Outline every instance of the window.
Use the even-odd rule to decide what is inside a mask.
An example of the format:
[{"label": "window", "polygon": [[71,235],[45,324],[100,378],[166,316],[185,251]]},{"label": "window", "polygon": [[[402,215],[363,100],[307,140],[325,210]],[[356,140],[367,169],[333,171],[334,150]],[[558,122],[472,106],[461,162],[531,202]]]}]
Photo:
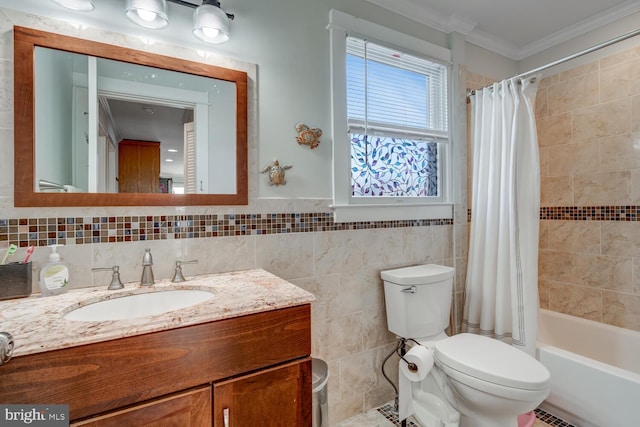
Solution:
[{"label": "window", "polygon": [[333,10],[330,14],[332,43],[332,76],[334,147],[334,216],[337,221],[355,221],[366,220],[450,218],[448,150],[449,143],[448,106],[448,63],[451,51]]},{"label": "window", "polygon": [[447,66],[424,59],[359,38],[349,36],[347,40],[347,111],[351,150],[351,190],[353,198],[400,197],[441,197],[440,178],[441,166],[438,158],[439,144],[447,140]]}]

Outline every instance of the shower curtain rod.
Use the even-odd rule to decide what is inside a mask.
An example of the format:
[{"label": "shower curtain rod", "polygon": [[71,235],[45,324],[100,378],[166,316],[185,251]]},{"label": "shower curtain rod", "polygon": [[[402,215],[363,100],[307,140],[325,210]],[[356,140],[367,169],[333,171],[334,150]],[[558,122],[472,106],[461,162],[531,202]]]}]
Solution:
[{"label": "shower curtain rod", "polygon": [[[640,34],[640,28],[639,28],[630,32],[617,37],[586,49],[541,66],[515,76],[516,79],[521,79],[532,74],[534,74],[561,64],[596,51],[609,46],[628,39]],[[471,95],[475,95],[475,90],[467,91],[467,98]]]}]

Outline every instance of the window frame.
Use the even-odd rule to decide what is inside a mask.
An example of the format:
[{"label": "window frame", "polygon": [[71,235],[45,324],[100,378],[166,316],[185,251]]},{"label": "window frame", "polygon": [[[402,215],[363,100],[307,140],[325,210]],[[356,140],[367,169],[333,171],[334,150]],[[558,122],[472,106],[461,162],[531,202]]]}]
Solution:
[{"label": "window frame", "polygon": [[[330,49],[333,156],[333,200],[334,222],[390,220],[451,219],[453,214],[451,198],[452,188],[451,133],[451,91],[453,85],[451,79],[451,50],[430,43],[388,28],[352,16],[332,8],[329,15]],[[360,37],[382,45],[390,46],[446,65],[448,76],[448,134],[439,150],[440,164],[444,169],[440,175],[442,180],[440,196],[436,198],[422,197],[354,198],[351,193],[351,145],[347,120],[347,94],[346,75],[347,35]],[[439,143],[444,138],[434,138]]]}]

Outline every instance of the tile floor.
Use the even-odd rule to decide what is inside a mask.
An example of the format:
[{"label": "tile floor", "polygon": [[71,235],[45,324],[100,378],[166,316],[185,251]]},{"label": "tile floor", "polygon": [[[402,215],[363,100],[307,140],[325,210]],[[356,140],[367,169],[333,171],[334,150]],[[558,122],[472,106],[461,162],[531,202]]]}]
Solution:
[{"label": "tile floor", "polygon": [[[397,415],[394,415],[392,411],[393,403],[387,403],[381,407],[356,416],[343,421],[336,425],[336,427],[382,427],[401,426],[397,419]],[[542,410],[536,410],[537,418],[533,427],[576,427]],[[420,427],[420,424],[411,419],[407,424],[408,427]]]}]

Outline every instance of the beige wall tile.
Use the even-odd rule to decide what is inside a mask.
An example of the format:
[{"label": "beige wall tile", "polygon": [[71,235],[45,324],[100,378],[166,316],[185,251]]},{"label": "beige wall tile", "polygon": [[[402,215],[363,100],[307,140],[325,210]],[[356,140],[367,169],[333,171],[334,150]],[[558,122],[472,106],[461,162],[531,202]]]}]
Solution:
[{"label": "beige wall tile", "polygon": [[601,236],[601,228],[599,222],[576,221],[562,221],[557,220],[553,221],[546,221],[548,229],[548,248],[555,251],[562,251],[575,253],[592,254],[600,254]]},{"label": "beige wall tile", "polygon": [[395,335],[388,331],[385,307],[380,309],[376,309],[364,311],[362,319],[363,325],[363,347],[365,351],[369,350],[395,342]]},{"label": "beige wall tile", "polygon": [[335,360],[350,355],[358,354],[363,351],[362,338],[362,313],[358,313],[331,319],[317,326],[317,331],[314,338],[317,342],[314,342],[317,353],[314,355],[325,360]]},{"label": "beige wall tile", "polygon": [[630,169],[640,168],[640,134],[626,134],[600,139],[600,163],[602,171],[616,171]]},{"label": "beige wall tile", "polygon": [[629,133],[631,128],[630,121],[630,102],[629,98],[622,99],[585,108],[573,111],[573,134],[574,140],[590,140],[598,138]]},{"label": "beige wall tile", "polygon": [[602,253],[606,255],[613,256],[633,257],[636,258],[640,257],[640,228],[636,222],[602,222]]},{"label": "beige wall tile", "polygon": [[550,285],[548,281],[544,280],[540,280],[538,284],[539,306],[544,309],[549,309]]},{"label": "beige wall tile", "polygon": [[574,266],[573,270],[576,274],[575,283],[591,287],[620,291],[631,291],[632,279],[632,258],[613,257],[587,254],[576,254],[573,256]]},{"label": "beige wall tile", "polygon": [[557,145],[567,144],[572,141],[572,134],[573,130],[572,125],[572,118],[570,113],[566,113],[545,117],[540,117],[536,120],[538,143],[540,147],[545,147]]},{"label": "beige wall tile", "polygon": [[620,172],[598,173],[578,175],[574,176],[574,197],[576,205],[581,206],[606,205],[622,205],[627,204],[631,196],[631,173],[627,171]]},{"label": "beige wall tile", "polygon": [[603,297],[603,320],[605,323],[633,330],[640,331],[640,296],[636,295],[632,295],[614,292],[604,292]]},{"label": "beige wall tile", "polygon": [[540,172],[540,176],[543,177],[548,177],[549,175],[549,148],[547,147],[539,147]]},{"label": "beige wall tile", "polygon": [[363,255],[363,266],[370,268],[379,268],[381,269],[403,265],[402,247],[403,245],[402,232],[392,229],[373,229],[361,231],[361,252]]},{"label": "beige wall tile", "polygon": [[198,239],[181,239],[183,247],[183,259],[188,260],[198,259],[198,264],[183,266],[183,273],[185,277],[198,274],[250,269],[255,267],[256,240],[256,236],[231,236],[225,237]]},{"label": "beige wall tile", "polygon": [[553,251],[543,251],[539,253],[539,279],[542,280],[573,283],[576,277],[574,267],[573,254],[569,252]]},{"label": "beige wall tile", "polygon": [[602,303],[601,290],[591,288],[582,286],[556,282],[550,282],[549,300],[549,304],[551,310],[596,321],[602,321]]},{"label": "beige wall tile", "polygon": [[610,55],[600,60],[600,68],[607,68],[628,61],[632,60],[636,60],[640,55],[640,46],[631,48]]},{"label": "beige wall tile", "polygon": [[256,263],[257,267],[262,268],[272,273],[285,279],[289,279],[309,277],[313,276],[313,271],[314,267],[313,262],[313,233],[294,233],[290,234],[278,234],[263,236],[256,240]]},{"label": "beige wall tile", "polygon": [[630,203],[634,205],[640,204],[640,169],[635,169],[630,171],[631,175],[631,194]]},{"label": "beige wall tile", "polygon": [[639,96],[635,96],[631,98],[631,131],[637,134],[635,136],[635,141],[638,141],[637,133],[640,132],[640,94]]},{"label": "beige wall tile", "polygon": [[557,80],[559,83],[579,77],[585,75],[598,72],[600,64],[599,61],[595,61],[586,64],[580,65],[562,72],[557,75]]},{"label": "beige wall tile", "polygon": [[618,99],[640,94],[640,56],[639,58],[617,64],[613,66],[601,69],[600,74],[600,97],[602,102]]},{"label": "beige wall tile", "polygon": [[541,177],[541,206],[565,206],[574,204],[573,187],[573,180],[571,176],[562,176],[560,177],[546,177],[548,178]]},{"label": "beige wall tile", "polygon": [[633,272],[632,289],[632,293],[640,295],[640,258],[633,258]]},{"label": "beige wall tile", "polygon": [[599,145],[596,141],[591,143],[571,144],[548,147],[548,172],[550,177],[591,173],[599,171]]},{"label": "beige wall tile", "polygon": [[542,87],[542,84],[541,84],[536,95],[535,106],[535,118],[546,117],[548,114],[548,91],[546,87]]},{"label": "beige wall tile", "polygon": [[548,115],[554,115],[564,113],[575,109],[594,105],[599,102],[599,72],[591,72],[549,86],[548,97]]},{"label": "beige wall tile", "polygon": [[547,249],[551,249],[550,245],[549,230],[552,221],[545,220],[541,220],[539,227],[539,250],[541,251]]},{"label": "beige wall tile", "polygon": [[314,267],[314,274],[326,274],[358,270],[362,267],[362,255],[360,235],[357,231],[332,231],[330,232],[314,233],[313,245]]},{"label": "beige wall tile", "polygon": [[340,275],[334,273],[333,275],[317,276],[309,278],[291,280],[292,283],[315,295],[316,299],[312,304],[312,326],[319,322],[325,322],[331,319],[341,316],[340,308],[336,301],[340,301],[339,297],[340,291]]}]

